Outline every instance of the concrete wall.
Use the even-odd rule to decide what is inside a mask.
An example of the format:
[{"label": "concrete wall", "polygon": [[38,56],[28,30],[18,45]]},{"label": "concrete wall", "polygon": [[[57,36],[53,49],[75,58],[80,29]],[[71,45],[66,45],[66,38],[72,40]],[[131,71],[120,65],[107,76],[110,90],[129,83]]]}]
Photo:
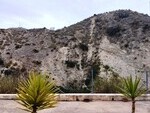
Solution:
[{"label": "concrete wall", "polygon": [[[123,95],[119,94],[57,94],[57,97],[59,101],[128,101]],[[16,100],[16,96],[18,95],[14,94],[0,94],[0,100]],[[150,94],[145,94],[140,97],[135,100],[146,101],[150,100]]]}]

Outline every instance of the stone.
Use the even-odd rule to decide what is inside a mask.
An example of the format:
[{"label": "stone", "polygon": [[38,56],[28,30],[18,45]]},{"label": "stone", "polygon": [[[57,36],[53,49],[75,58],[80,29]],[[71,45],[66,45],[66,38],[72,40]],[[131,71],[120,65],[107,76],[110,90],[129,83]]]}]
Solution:
[{"label": "stone", "polygon": [[150,16],[146,15],[136,12],[129,10],[118,10],[101,14],[97,14],[81,21],[73,25],[57,30],[50,30],[45,28],[37,29],[12,28],[6,29],[0,29],[0,48],[1,56],[0,63],[1,69],[6,68],[10,69],[10,67],[6,65],[9,61],[13,60],[18,62],[16,66],[12,66],[20,72],[25,73],[24,69],[28,71],[33,69],[43,71],[41,72],[51,73],[51,76],[54,77],[58,85],[65,87],[68,81],[72,81],[77,80],[77,83],[83,83],[81,85],[85,85],[85,81],[88,79],[90,84],[91,78],[89,77],[93,64],[100,61],[99,66],[96,67],[97,71],[96,76],[106,76],[106,68],[113,70],[113,72],[120,76],[134,75],[141,75],[144,79],[143,73],[144,67],[150,67],[150,28]]}]

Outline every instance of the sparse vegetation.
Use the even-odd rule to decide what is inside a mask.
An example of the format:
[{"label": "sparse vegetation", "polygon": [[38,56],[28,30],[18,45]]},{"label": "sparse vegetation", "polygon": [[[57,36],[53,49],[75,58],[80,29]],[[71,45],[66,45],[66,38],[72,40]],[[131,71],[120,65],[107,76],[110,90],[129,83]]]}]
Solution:
[{"label": "sparse vegetation", "polygon": [[141,30],[145,33],[147,31],[149,31],[150,27],[150,25],[149,24],[145,24],[143,27],[143,30]]},{"label": "sparse vegetation", "polygon": [[15,45],[15,49],[19,49],[23,46],[22,45],[18,43],[16,44]]},{"label": "sparse vegetation", "polygon": [[57,46],[56,43],[50,43],[52,44],[48,47],[54,50],[58,47]]},{"label": "sparse vegetation", "polygon": [[0,65],[4,65],[4,62],[0,56]]},{"label": "sparse vegetation", "polygon": [[96,78],[94,82],[94,92],[97,93],[116,93],[117,91],[116,86],[120,86],[121,84],[121,78],[118,76],[116,76],[112,75],[112,76],[108,78],[109,77],[98,77],[100,76],[96,77]]},{"label": "sparse vegetation", "polygon": [[65,61],[65,63],[66,64],[68,68],[74,68],[76,66],[77,69],[79,69],[79,66],[77,61],[74,61],[69,60]]},{"label": "sparse vegetation", "polygon": [[38,66],[41,65],[42,62],[37,60],[33,60],[32,63]]},{"label": "sparse vegetation", "polygon": [[6,76],[4,77],[0,77],[0,92],[1,94],[5,94],[16,93],[17,92],[16,88],[18,87],[18,83],[20,80],[20,78],[11,76]]},{"label": "sparse vegetation", "polygon": [[40,51],[36,49],[31,50],[35,53],[38,53]]},{"label": "sparse vegetation", "polygon": [[129,13],[125,11],[121,10],[120,10],[114,14],[115,17],[119,19],[121,19],[129,17]]},{"label": "sparse vegetation", "polygon": [[[17,82],[14,82],[17,77],[22,74],[26,76],[30,68],[38,69],[43,71],[45,70],[49,73],[51,70],[54,75],[55,80],[59,81],[60,85],[64,86],[63,91],[66,92],[90,92],[91,88],[92,77],[94,80],[94,87],[95,92],[110,93],[116,92],[115,84],[116,85],[120,84],[120,78],[116,74],[123,74],[134,73],[134,70],[137,70],[137,73],[143,73],[137,68],[141,67],[143,69],[148,67],[148,63],[142,64],[146,61],[150,61],[148,58],[149,50],[149,32],[150,28],[149,17],[148,15],[144,15],[130,10],[116,10],[118,11],[107,12],[103,14],[97,14],[84,20],[73,25],[56,30],[45,29],[25,29],[21,28],[1,29],[0,32],[0,62],[1,74],[9,76],[14,75],[13,79],[8,77],[1,78],[1,90],[7,89],[1,92],[8,93],[14,93],[13,88],[17,87]],[[71,81],[67,80],[68,83],[64,82],[69,78],[73,78],[75,77],[83,77],[79,84],[78,78]],[[132,67],[131,69],[127,69],[127,67]],[[127,64],[121,62],[129,62]],[[113,72],[112,70],[116,71],[117,73]],[[102,62],[99,62],[101,58]],[[47,63],[46,60],[50,60]],[[86,87],[83,87],[84,83]],[[112,77],[109,75],[112,74]],[[144,46],[140,45],[143,44]]]},{"label": "sparse vegetation", "polygon": [[66,86],[64,87],[60,87],[60,90],[65,93],[90,93],[90,90],[86,87],[84,87],[82,82],[78,82],[77,80],[75,80],[67,82]]},{"label": "sparse vegetation", "polygon": [[114,36],[119,36],[120,34],[119,33],[121,30],[120,26],[116,25],[117,26],[112,26],[107,28],[106,31],[106,32],[108,35],[113,37]]},{"label": "sparse vegetation", "polygon": [[79,43],[79,48],[84,51],[88,51],[88,46],[82,43]]},{"label": "sparse vegetation", "polygon": [[99,75],[100,71],[100,65],[102,65],[100,61],[99,60],[98,58],[97,60],[94,61],[96,62],[93,62],[88,72],[89,74],[88,73],[87,77],[85,81],[85,85],[89,87],[91,87],[92,73],[93,75],[93,79],[94,79]]}]

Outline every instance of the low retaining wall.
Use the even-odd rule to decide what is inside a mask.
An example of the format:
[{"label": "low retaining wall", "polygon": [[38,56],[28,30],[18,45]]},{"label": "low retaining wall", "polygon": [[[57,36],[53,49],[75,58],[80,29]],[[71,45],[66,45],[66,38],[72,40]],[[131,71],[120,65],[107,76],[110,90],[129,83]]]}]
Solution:
[{"label": "low retaining wall", "polygon": [[[60,101],[101,101],[99,100],[104,101],[127,101],[127,99],[121,94],[57,94],[57,99]],[[14,94],[0,94],[0,100],[16,100],[16,96],[18,95]],[[150,94],[146,94],[142,95],[143,96],[137,98],[136,100],[145,101],[150,101]]]}]

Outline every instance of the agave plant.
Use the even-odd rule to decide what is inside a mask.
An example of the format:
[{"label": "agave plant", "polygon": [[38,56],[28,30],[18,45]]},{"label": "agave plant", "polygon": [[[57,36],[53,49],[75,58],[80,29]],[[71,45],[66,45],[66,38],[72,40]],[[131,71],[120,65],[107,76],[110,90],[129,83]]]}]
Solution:
[{"label": "agave plant", "polygon": [[55,86],[54,82],[48,80],[45,75],[43,75],[40,73],[35,72],[31,72],[29,75],[29,78],[19,83],[19,86],[17,90],[18,92],[17,97],[19,101],[18,102],[26,108],[24,110],[28,111],[32,113],[37,113],[38,110],[42,110],[43,109],[55,107],[55,106],[57,102],[56,96],[55,94],[57,90],[55,87]]},{"label": "agave plant", "polygon": [[142,84],[141,83],[141,78],[137,77],[137,75],[134,79],[132,76],[130,76],[126,78],[122,78],[122,87],[119,87],[117,88],[120,93],[121,93],[126,97],[130,99],[131,99],[132,103],[132,113],[135,113],[135,104],[136,100],[135,99],[145,93],[146,91]]}]

